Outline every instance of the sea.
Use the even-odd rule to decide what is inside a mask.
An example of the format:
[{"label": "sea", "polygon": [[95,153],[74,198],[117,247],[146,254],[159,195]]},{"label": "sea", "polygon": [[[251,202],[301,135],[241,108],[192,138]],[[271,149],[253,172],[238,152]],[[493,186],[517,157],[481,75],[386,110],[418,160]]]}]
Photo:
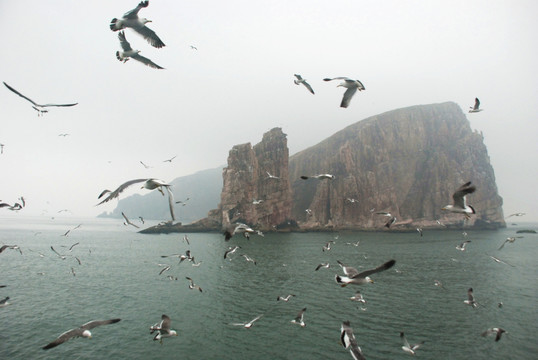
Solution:
[{"label": "sea", "polygon": [[[0,218],[0,244],[18,245],[23,254],[16,249],[6,249],[0,255],[0,300],[9,295],[9,305],[0,308],[0,359],[353,359],[340,342],[340,328],[343,321],[350,321],[356,339],[366,359],[404,359],[412,356],[403,351],[399,332],[404,332],[411,344],[424,342],[414,356],[424,359],[538,359],[538,307],[538,234],[516,234],[519,229],[538,229],[538,224],[511,225],[498,231],[426,230],[422,233],[361,232],[269,233],[247,239],[237,234],[227,242],[221,233],[138,234],[137,229],[116,219],[89,219],[9,216]],[[360,271],[376,267],[391,259],[397,260],[393,268],[370,276],[375,283],[342,287],[335,282],[335,274],[343,274],[337,260]],[[119,318],[120,322],[92,329],[92,338],[75,338],[49,350],[41,349],[64,332],[90,321]],[[155,341],[149,327],[160,321],[163,314],[169,316],[178,336]],[[482,332],[493,327],[501,327],[507,331],[497,343],[494,336],[482,337]],[[303,307],[306,326],[302,327],[291,322]],[[464,303],[470,287],[479,306],[474,308]],[[364,304],[349,300],[358,289],[366,300]],[[194,262],[164,255],[185,254],[189,249]],[[261,315],[250,329],[233,324],[247,322]],[[235,244],[241,247],[225,260],[224,252]],[[203,290],[189,289],[188,276]],[[287,303],[276,299],[289,294],[295,295]],[[470,241],[463,252],[455,248],[464,241]],[[519,238],[499,249],[506,239],[514,236]],[[326,262],[331,266],[316,271],[317,264]],[[151,224],[131,220],[143,229]],[[328,241],[332,241],[330,251],[321,250]],[[241,255],[247,255],[257,262],[249,262]],[[166,265],[171,268],[159,274]]]}]

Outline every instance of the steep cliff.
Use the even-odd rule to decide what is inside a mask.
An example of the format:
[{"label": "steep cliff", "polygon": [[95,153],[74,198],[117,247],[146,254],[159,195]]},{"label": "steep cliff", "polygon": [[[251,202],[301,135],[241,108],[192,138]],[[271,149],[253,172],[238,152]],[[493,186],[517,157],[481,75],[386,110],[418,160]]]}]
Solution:
[{"label": "steep cliff", "polygon": [[[469,122],[457,104],[449,102],[440,104],[414,106],[384,113],[358,122],[340,131],[318,144],[292,156],[289,162],[289,171],[293,193],[292,217],[300,221],[302,228],[330,227],[358,229],[382,228],[386,218],[375,214],[375,211],[387,211],[396,216],[399,223],[410,226],[437,226],[436,219],[448,225],[459,225],[462,221],[462,216],[447,214],[440,209],[452,201],[451,197],[454,190],[467,181],[473,181],[478,191],[468,196],[468,203],[473,205],[478,213],[466,224],[493,228],[503,226],[502,200],[497,191],[494,176],[482,135],[471,130]],[[299,176],[330,172],[337,177],[333,180],[301,180]],[[348,198],[359,200],[352,203]]]}]

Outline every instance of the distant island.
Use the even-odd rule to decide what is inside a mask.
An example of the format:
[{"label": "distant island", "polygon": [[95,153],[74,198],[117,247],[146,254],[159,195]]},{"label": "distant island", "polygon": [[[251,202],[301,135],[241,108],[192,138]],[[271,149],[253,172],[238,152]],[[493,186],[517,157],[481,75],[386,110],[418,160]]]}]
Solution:
[{"label": "distant island", "polygon": [[[470,124],[460,107],[452,101],[439,104],[419,105],[391,111],[362,120],[343,129],[321,142],[290,157],[288,151],[286,136],[280,128],[275,128],[264,134],[261,142],[253,146],[249,143],[236,145],[229,151],[227,166],[222,169],[220,195],[220,201],[216,207],[208,211],[207,216],[184,225],[167,223],[140,231],[144,233],[200,231],[218,231],[232,223],[242,222],[262,231],[328,231],[351,230],[380,231],[414,231],[418,228],[452,228],[495,229],[505,227],[501,198],[498,193],[494,175],[482,134],[471,129]],[[478,213],[465,222],[462,215],[442,212],[441,208],[452,201],[451,196],[460,185],[471,180],[478,190],[467,198]],[[301,179],[301,177],[324,173],[334,174],[335,179]],[[390,228],[384,226],[387,219],[375,212],[388,212],[397,219]]]}]

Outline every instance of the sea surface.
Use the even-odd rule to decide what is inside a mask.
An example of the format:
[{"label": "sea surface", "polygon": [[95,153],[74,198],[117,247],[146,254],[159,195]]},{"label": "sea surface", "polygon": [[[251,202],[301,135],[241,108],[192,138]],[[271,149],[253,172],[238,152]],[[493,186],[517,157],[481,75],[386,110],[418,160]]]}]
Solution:
[{"label": "sea surface", "polygon": [[[537,229],[537,224],[527,224],[494,231],[425,231],[422,237],[417,233],[356,232],[268,234],[247,239],[236,235],[227,243],[220,233],[187,233],[190,245],[183,240],[184,234],[144,235],[114,219],[82,219],[9,216],[0,218],[0,244],[18,244],[23,253],[9,249],[0,254],[0,294],[0,300],[9,295],[11,305],[0,308],[0,359],[305,359],[352,359],[340,343],[341,321],[349,320],[366,359],[404,359],[410,356],[402,351],[399,333],[404,331],[410,343],[425,342],[417,351],[416,357],[426,359],[537,359],[538,234],[526,234],[498,250],[505,239],[521,228]],[[397,260],[393,269],[372,275],[373,284],[341,287],[334,280],[335,274],[343,274],[337,260],[361,270],[375,267],[391,259]],[[92,339],[76,338],[50,350],[41,349],[63,332],[91,320],[121,318],[121,322],[92,329]],[[165,339],[162,344],[153,340],[148,327],[160,321],[162,314],[167,314],[179,336]],[[479,335],[489,327],[502,327],[508,331],[499,342]],[[162,255],[182,254],[190,250],[199,266]],[[480,305],[475,309],[463,303],[471,286]],[[304,306],[306,328],[290,322]],[[348,299],[359,289],[368,303],[361,304]],[[234,244],[242,247],[229,259],[224,259],[224,252]],[[250,329],[232,325],[250,320],[263,315]],[[203,292],[189,289],[187,276],[202,288]],[[465,240],[471,240],[463,253],[454,247]],[[295,294],[289,302],[277,301],[278,295]],[[314,270],[321,262],[329,262],[332,267]],[[334,241],[329,252],[321,249],[330,239]],[[170,270],[158,275],[164,264],[171,265]],[[64,261],[51,250],[51,246],[66,257]],[[242,253],[256,260],[256,265],[246,261]],[[489,255],[499,258],[510,265],[496,262]],[[443,288],[434,285],[435,280],[442,282]]]}]

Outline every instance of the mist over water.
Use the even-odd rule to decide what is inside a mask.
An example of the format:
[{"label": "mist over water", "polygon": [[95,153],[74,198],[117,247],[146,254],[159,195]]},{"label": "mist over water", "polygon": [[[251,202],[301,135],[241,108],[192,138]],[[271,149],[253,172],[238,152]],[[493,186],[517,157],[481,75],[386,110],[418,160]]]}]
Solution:
[{"label": "mist over water", "polygon": [[[536,235],[528,234],[497,251],[505,238],[515,235],[515,227],[494,231],[468,232],[465,238],[460,231],[425,231],[423,238],[417,233],[309,233],[267,234],[263,237],[252,236],[250,241],[236,235],[227,243],[219,233],[189,233],[190,246],[183,239],[183,234],[142,235],[114,220],[100,219],[52,220],[37,218],[0,218],[0,244],[18,244],[24,254],[8,249],[0,255],[0,286],[0,299],[9,296],[11,305],[0,308],[0,359],[94,359],[98,358],[137,359],[157,358],[214,359],[350,359],[351,355],[339,342],[341,321],[349,320],[366,359],[399,359],[409,356],[401,350],[400,331],[404,331],[410,343],[426,341],[416,354],[423,359],[532,359],[538,350],[535,339],[537,313],[535,304],[537,295]],[[390,259],[396,259],[396,265],[387,271],[372,275],[373,284],[340,288],[334,280],[335,274],[343,274],[336,260],[363,270],[375,267]],[[74,339],[47,351],[40,349],[63,332],[91,320],[117,318],[122,322],[92,329],[93,339]],[[162,314],[167,314],[179,336],[167,339],[160,345],[149,332],[149,327],[160,320]],[[479,335],[489,327],[502,327],[508,331],[498,343],[492,337],[484,338]],[[194,268],[191,262],[160,256],[186,252],[188,248],[200,266]],[[482,305],[474,309],[464,304],[469,286],[473,288],[476,300]],[[290,322],[304,306],[306,327],[302,328]],[[368,303],[362,305],[348,299],[359,289]],[[230,325],[247,321],[264,314],[250,329]],[[230,259],[223,259],[224,252],[233,245],[242,246]],[[191,277],[204,291],[189,290],[186,276]],[[465,239],[471,240],[464,253],[454,248]],[[276,301],[278,295],[296,294],[289,302]],[[313,271],[320,262],[330,262],[331,268]],[[328,240],[334,240],[330,251],[323,252],[322,247]],[[159,263],[171,265],[171,269],[161,275]],[[50,250],[51,245],[67,258],[63,260]],[[495,256],[514,266],[497,263],[489,255]],[[241,254],[248,254],[258,265],[245,261]],[[65,237],[61,235],[81,223],[80,227]],[[434,285],[434,280],[442,281],[444,289]],[[78,242],[70,253],[68,247]]]}]

